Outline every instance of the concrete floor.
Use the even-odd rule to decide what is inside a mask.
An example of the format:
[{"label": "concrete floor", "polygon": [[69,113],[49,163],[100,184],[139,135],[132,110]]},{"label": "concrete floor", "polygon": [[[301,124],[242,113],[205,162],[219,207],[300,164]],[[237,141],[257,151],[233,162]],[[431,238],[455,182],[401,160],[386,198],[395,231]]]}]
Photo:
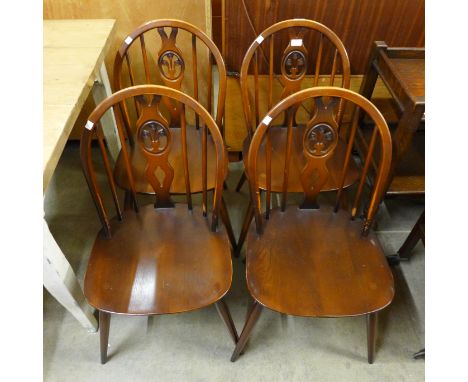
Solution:
[{"label": "concrete floor", "polygon": [[[286,316],[264,309],[244,354],[235,364],[229,361],[234,346],[214,307],[210,307],[194,312],[168,316],[142,317],[113,316],[111,320],[109,358],[107,365],[99,364],[99,334],[87,332],[48,292],[44,290],[44,381],[143,381],[150,380],[173,381],[280,381],[284,380],[305,381],[424,381],[424,360],[412,360],[412,354],[424,346],[424,247],[419,243],[410,261],[393,268],[396,285],[396,296],[394,302],[380,314],[376,360],[372,366],[367,363],[365,318],[316,319]],[[55,238],[82,283],[92,241],[100,225],[80,167],[78,145],[69,145],[65,150],[45,198],[46,219]],[[389,200],[379,212],[377,230],[386,254],[393,254],[403,242],[424,207],[423,202],[399,200]],[[234,279],[227,301],[239,334],[243,327],[248,299],[244,266],[240,259],[234,259]],[[231,171],[225,196],[235,231],[238,236],[248,196],[246,187],[239,195],[232,191],[240,176],[242,165],[230,164]]]}]

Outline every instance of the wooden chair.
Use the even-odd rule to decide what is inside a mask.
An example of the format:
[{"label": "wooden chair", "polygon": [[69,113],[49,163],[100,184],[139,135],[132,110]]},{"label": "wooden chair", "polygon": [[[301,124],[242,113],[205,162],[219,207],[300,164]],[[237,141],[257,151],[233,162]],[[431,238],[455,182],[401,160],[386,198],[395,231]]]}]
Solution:
[{"label": "wooden chair", "polygon": [[[350,63],[345,47],[336,34],[324,25],[314,21],[305,19],[293,19],[276,23],[263,31],[251,45],[245,55],[241,66],[240,81],[244,115],[248,133],[243,148],[244,168],[248,167],[247,155],[251,139],[259,122],[261,117],[278,102],[304,87],[314,87],[325,84],[349,88],[350,84]],[[272,148],[270,154],[260,150],[260,171],[267,172],[264,163],[271,163],[271,185],[264,183],[264,176],[260,180],[260,189],[270,188],[272,192],[282,192],[282,180],[286,153],[284,150],[287,137],[287,125],[290,121],[301,134],[305,128],[304,122],[314,113],[314,105],[303,104],[300,108],[293,108],[281,119],[276,120],[270,134]],[[291,165],[289,169],[287,186],[288,192],[303,192],[300,177],[302,166],[300,145],[293,145]],[[346,143],[340,137],[335,157],[327,163],[330,175],[322,191],[336,190],[338,186],[340,164],[344,158]],[[249,204],[237,248],[239,253],[253,217],[253,207]],[[346,187],[354,183],[358,176],[355,164],[352,160],[343,186]],[[280,62],[275,62],[275,44],[280,47],[285,47],[282,52]],[[342,122],[345,106],[343,101],[339,108],[337,120],[340,126]],[[235,189],[239,191],[246,179],[245,171]],[[259,72],[268,70],[268,75],[262,77]],[[266,155],[271,155],[272,160],[266,160]],[[279,81],[280,86],[276,83],[275,79]]]},{"label": "wooden chair", "polygon": [[[117,91],[126,87],[141,84],[152,84],[161,83],[168,87],[179,90],[191,95],[211,113],[223,135],[223,124],[226,88],[226,70],[222,56],[216,46],[205,33],[193,25],[184,21],[168,19],[170,20],[155,20],[145,23],[137,28],[125,38],[116,54],[114,62],[114,90]],[[202,156],[214,157],[214,143],[207,140],[207,145],[203,148],[198,144],[206,132],[200,131],[199,117],[190,115],[186,118],[188,123],[187,134],[188,154],[190,158],[189,169],[192,174],[190,181],[191,193],[203,192],[205,199],[207,191],[214,190],[216,180],[213,161],[208,159],[208,172],[202,172],[197,164]],[[145,175],[146,158],[141,151],[135,148],[135,127],[131,122],[132,116],[139,116],[140,110],[138,103],[131,105],[124,102],[120,105],[128,139],[130,144],[129,151],[130,163],[134,172],[135,189],[137,193],[154,194],[153,188]],[[180,105],[163,98],[167,111],[166,116],[172,135],[175,148],[181,145],[180,114]],[[175,170],[175,176],[170,189],[171,194],[185,194],[185,188],[182,158],[174,154],[181,151],[176,148],[169,157],[169,163]],[[127,198],[131,196],[123,155],[121,151],[115,167],[115,178],[118,186],[128,191]],[[217,102],[213,108],[213,63],[215,61],[218,73]],[[232,246],[236,249],[236,242],[229,222],[225,221]],[[157,51],[157,41],[161,42]],[[223,219],[229,215],[223,213]],[[145,76],[138,76],[139,71]],[[207,176],[207,182],[203,179]],[[153,57],[152,52],[156,53]]]},{"label": "wooden chair", "polygon": [[[368,362],[373,363],[377,312],[386,307],[392,301],[394,294],[393,278],[382,249],[375,234],[370,230],[389,171],[391,160],[391,139],[387,124],[377,108],[362,96],[349,90],[335,87],[319,87],[300,91],[286,98],[269,111],[257,127],[248,152],[248,176],[257,229],[250,228],[247,238],[246,274],[249,291],[254,300],[243,330],[231,359],[235,361],[241,353],[264,306],[275,311],[291,315],[313,317],[337,317],[366,315],[368,328]],[[375,123],[372,141],[369,148],[370,153],[364,162],[350,212],[342,208],[340,201],[349,167],[358,118],[353,117],[350,135],[340,167],[337,195],[334,206],[319,206],[317,198],[331,175],[327,165],[337,153],[339,137],[338,130],[339,105],[343,99],[355,106],[354,117],[358,108],[366,112]],[[272,142],[269,136],[273,129],[269,124],[272,120],[307,101],[313,101],[316,106],[316,112],[301,131],[295,130],[289,121],[286,144],[286,169],[282,178],[282,195],[280,207],[270,210],[267,202],[265,206],[269,219],[263,219],[260,194],[262,181],[269,186],[265,191],[267,200],[271,190],[272,166],[267,165],[268,171],[264,175],[260,163],[262,150],[271,151]],[[288,192],[288,164],[293,160],[291,146],[300,142],[305,160],[300,176],[304,197],[300,206],[287,204]],[[372,154],[377,149],[381,152],[375,189],[370,192],[370,204],[364,206],[365,220],[361,221],[355,218],[360,216],[366,178]],[[268,161],[273,161],[272,156],[268,155]]]},{"label": "wooden chair", "polygon": [[[127,88],[117,92],[99,104],[91,114],[82,135],[80,150],[83,170],[102,224],[102,230],[98,233],[91,252],[84,283],[84,293],[89,303],[99,311],[101,350],[101,362],[106,363],[110,318],[111,313],[131,315],[152,315],[185,312],[215,304],[234,342],[237,342],[237,334],[223,297],[230,288],[232,276],[232,265],[228,238],[225,227],[218,226],[218,216],[224,214],[222,199],[223,180],[227,171],[225,149],[221,134],[213,118],[197,101],[180,91],[161,86],[145,85]],[[205,127],[204,142],[211,141],[214,148],[213,178],[215,183],[212,204],[211,223],[207,216],[207,200],[203,199],[201,207],[192,204],[191,176],[187,153],[188,139],[186,119],[186,108],[197,115]],[[132,196],[131,208],[123,211],[120,205],[99,119],[111,107],[117,118],[118,135],[122,144],[122,155]],[[135,145],[132,150],[139,150],[146,160],[145,175],[156,197],[155,205],[140,206],[136,197],[135,171],[130,162],[130,151],[126,144],[122,113],[119,105],[126,100],[138,102],[140,115],[135,125]],[[186,204],[174,204],[169,191],[176,176],[169,160],[174,149],[180,149],[185,186]],[[163,113],[165,104],[164,99],[176,102],[181,111],[180,130],[181,145],[174,144],[173,131]],[[93,137],[97,137],[110,193],[102,193],[103,186],[94,167],[91,143]],[[116,215],[112,217],[106,208],[104,195],[112,195]],[[198,165],[207,171],[207,159],[202,156]],[[208,178],[204,177],[204,188]]]}]

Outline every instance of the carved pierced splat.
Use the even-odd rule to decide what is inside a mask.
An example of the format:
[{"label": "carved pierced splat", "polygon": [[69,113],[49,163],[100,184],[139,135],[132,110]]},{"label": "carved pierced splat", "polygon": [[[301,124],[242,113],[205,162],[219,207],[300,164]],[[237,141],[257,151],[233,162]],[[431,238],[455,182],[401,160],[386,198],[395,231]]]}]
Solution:
[{"label": "carved pierced splat", "polygon": [[[290,40],[288,45],[284,51],[282,56],[281,67],[281,81],[284,87],[281,97],[283,99],[288,96],[301,89],[301,84],[305,76],[307,70],[308,56],[308,52],[303,43],[303,36],[306,30],[302,28],[294,35],[293,30],[288,31]],[[286,113],[283,125],[287,124],[288,114],[292,116],[294,125],[296,124],[295,119],[297,108],[293,110],[289,110],[289,113]]]},{"label": "carved pierced splat", "polygon": [[282,75],[281,79],[284,87],[281,97],[282,99],[299,90],[303,79],[304,79],[307,70],[308,56],[308,52],[303,42],[303,36],[306,30],[302,28],[297,33],[293,33],[293,29],[289,31],[289,36],[290,40],[286,48],[283,53],[281,63],[281,71]]},{"label": "carved pierced splat", "polygon": [[309,131],[306,137],[306,148],[310,154],[315,157],[320,157],[326,155],[329,151],[333,149],[336,144],[337,140],[336,133],[334,129],[329,125],[325,123],[320,123],[313,126]]},{"label": "carved pierced splat", "polygon": [[160,55],[158,61],[158,66],[160,70],[161,75],[166,79],[170,81],[176,81],[183,76],[184,68],[184,63],[181,57],[176,52],[172,51],[167,51]]},{"label": "carved pierced splat", "polygon": [[[176,39],[178,32],[178,28],[172,26],[170,35],[168,36],[164,28],[158,28],[158,32],[161,38],[161,47],[158,53],[158,57],[157,61],[160,74],[165,86],[180,90],[183,78],[184,78],[185,65],[182,53],[176,45]],[[180,126],[180,111],[177,104],[164,98],[163,100],[171,115],[171,126]]]},{"label": "carved pierced splat", "polygon": [[300,208],[318,208],[317,197],[328,178],[328,171],[326,163],[332,154],[338,142],[338,125],[336,121],[336,114],[338,102],[336,98],[331,98],[325,105],[323,96],[315,99],[316,110],[314,115],[307,125],[303,137],[303,151],[306,158],[307,162],[300,175],[301,182],[303,186],[305,197],[303,202]]},{"label": "carved pierced splat", "polygon": [[155,192],[156,196],[155,208],[165,208],[174,206],[169,193],[170,188],[174,175],[174,171],[169,163],[168,158],[171,146],[171,133],[167,121],[162,114],[159,107],[161,99],[161,96],[151,96],[149,100],[144,96],[137,96],[136,99],[140,107],[141,113],[137,123],[137,140],[147,160],[147,165],[145,171],[148,182],[150,183]]}]

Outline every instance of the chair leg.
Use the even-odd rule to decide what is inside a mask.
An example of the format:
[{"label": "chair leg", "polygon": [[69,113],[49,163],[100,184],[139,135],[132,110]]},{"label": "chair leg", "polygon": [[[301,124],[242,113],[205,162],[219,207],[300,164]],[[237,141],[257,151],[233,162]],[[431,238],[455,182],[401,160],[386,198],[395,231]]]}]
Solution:
[{"label": "chair leg", "polygon": [[221,318],[225,324],[234,343],[236,345],[238,341],[238,335],[229,310],[224,298],[215,303],[218,312]]},{"label": "chair leg", "polygon": [[237,244],[237,252],[235,253],[235,257],[238,257],[242,248],[243,244],[245,240],[252,220],[254,216],[254,210],[252,202],[249,199],[249,202],[245,218],[244,219],[243,224],[240,235],[239,240]]},{"label": "chair leg", "polygon": [[107,360],[108,340],[109,336],[110,320],[111,314],[103,311],[99,311],[99,322],[100,342],[101,364],[106,364]]},{"label": "chair leg", "polygon": [[256,301],[255,301],[250,314],[245,324],[234,351],[231,357],[231,362],[235,362],[244,348],[259,317],[263,307]]},{"label": "chair leg", "polygon": [[425,220],[424,211],[414,226],[411,231],[409,235],[398,251],[398,254],[401,259],[409,260],[411,252],[414,248],[420,239],[424,242],[424,236],[421,227],[424,223]]},{"label": "chair leg", "polygon": [[237,245],[233,231],[227,208],[225,203],[224,198],[221,198],[220,209],[220,214],[227,231],[230,242],[232,247],[234,251],[234,253],[237,253]]},{"label": "chair leg", "polygon": [[130,191],[126,190],[125,189],[124,200],[124,210],[129,210],[133,209],[133,197]]},{"label": "chair leg", "polygon": [[377,325],[377,312],[373,312],[375,313],[371,313],[367,314],[367,336],[368,358],[368,363],[371,364],[374,362],[375,352],[375,344]]},{"label": "chair leg", "polygon": [[236,187],[236,192],[240,192],[241,189],[246,180],[246,175],[245,170],[244,170],[241,176],[241,178],[240,178]]}]

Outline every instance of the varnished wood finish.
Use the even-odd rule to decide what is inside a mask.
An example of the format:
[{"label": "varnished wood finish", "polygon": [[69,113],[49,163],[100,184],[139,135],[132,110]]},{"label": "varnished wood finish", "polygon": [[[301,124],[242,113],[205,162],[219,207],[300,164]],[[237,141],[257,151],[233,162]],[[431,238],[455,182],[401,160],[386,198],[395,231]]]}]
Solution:
[{"label": "varnished wood finish", "polygon": [[[185,312],[218,303],[218,308],[232,338],[237,340],[237,334],[225,302],[219,303],[230,287],[232,279],[232,268],[228,234],[223,226],[217,226],[220,212],[225,222],[227,214],[221,196],[226,170],[226,152],[220,131],[214,120],[204,108],[194,99],[179,91],[163,86],[146,85],[127,88],[116,93],[99,104],[89,117],[89,121],[83,132],[80,149],[83,169],[102,224],[102,229],[98,234],[93,245],[84,281],[84,293],[89,303],[101,312],[134,315],[148,315]],[[175,149],[170,129],[160,110],[164,106],[161,101],[162,96],[182,109],[197,113],[201,122],[208,130],[214,146],[213,160],[215,164],[213,170],[215,179],[211,213],[203,214],[208,206],[191,205],[189,197],[186,204],[175,204],[171,199],[169,190],[173,171],[168,163],[168,153]],[[103,184],[98,184],[92,158],[91,140],[98,131],[99,120],[111,106],[116,111],[118,132],[122,143],[122,153],[129,183],[132,190],[127,197],[127,209],[113,217],[108,213],[101,188]],[[143,151],[148,163],[145,173],[154,190],[156,200],[155,205],[139,206],[135,197],[133,169],[128,159],[128,152],[126,148],[123,121],[118,111],[118,104],[135,97],[140,105],[140,116],[138,120],[135,149]],[[100,345],[104,346],[106,331],[104,326]],[[116,212],[120,211],[117,198],[113,195]],[[164,179],[158,178],[157,171],[165,172]],[[112,175],[108,172],[108,182],[112,183]],[[182,131],[185,117],[181,115]]]},{"label": "varnished wood finish", "polygon": [[[193,126],[187,126],[187,154],[189,158],[194,158],[188,161],[188,167],[190,175],[190,188],[192,193],[197,193],[202,191],[204,182],[201,175],[202,171],[201,160],[203,150],[201,142],[202,138],[202,129],[198,130]],[[141,193],[153,194],[154,191],[146,179],[145,172],[146,159],[140,149],[135,149],[129,146],[129,154],[133,169],[136,192]],[[184,169],[183,159],[181,153],[181,128],[170,128],[174,137],[173,142],[173,148],[169,156],[169,162],[174,169]],[[210,190],[214,188],[215,184],[215,148],[211,137],[207,137],[207,189]],[[124,157],[121,151],[118,158],[114,173],[116,182],[122,189],[129,189],[129,185],[124,164]],[[170,192],[174,194],[186,194],[184,171],[175,171],[173,182],[172,181]]]},{"label": "varnished wood finish", "polygon": [[249,309],[247,316],[246,322],[238,342],[237,343],[234,351],[231,357],[231,362],[235,362],[242,353],[256,323],[262,311],[263,305],[262,307],[256,300]]},{"label": "varnished wood finish", "polygon": [[[404,1],[384,0],[375,1],[371,0],[350,1],[346,0],[296,0],[292,1],[276,0],[239,0],[237,1],[226,1],[226,51],[225,58],[227,67],[231,71],[240,71],[242,57],[253,39],[263,30],[279,21],[296,18],[305,18],[315,20],[334,30],[347,48],[354,73],[361,74],[365,73],[367,62],[372,50],[372,43],[376,40],[385,40],[392,46],[413,46],[420,47],[424,46],[425,34],[425,0]],[[332,65],[332,57],[327,57],[322,66],[328,70]],[[267,65],[262,65],[260,69],[261,73],[268,73]],[[279,59],[281,52],[277,51],[275,61]],[[213,37],[217,38],[215,29]],[[288,38],[284,35],[283,41]]]},{"label": "varnished wood finish", "polygon": [[235,327],[230,313],[226,303],[225,302],[223,298],[216,303],[216,306],[218,313],[223,321],[225,323],[228,330],[235,345],[237,344],[238,339],[238,335],[235,329]]},{"label": "varnished wood finish", "polygon": [[[276,102],[301,89],[304,85],[307,73],[313,71],[314,75],[313,87],[318,85],[320,76],[324,74],[322,64],[327,54],[332,56],[333,62],[329,85],[335,85],[336,74],[340,72],[340,80],[337,85],[348,88],[350,84],[350,67],[349,60],[345,47],[335,33],[324,25],[311,20],[301,19],[293,19],[275,24],[263,31],[247,50],[243,60],[240,75],[240,83],[244,115],[248,136],[243,145],[244,167],[248,167],[247,153],[251,138],[259,121],[259,115],[263,116],[259,102],[259,89],[257,63],[260,52],[268,64],[268,94],[262,101],[268,104],[268,110]],[[282,126],[275,121],[276,126],[268,131],[267,140],[259,153],[259,170],[263,174],[259,178],[259,188],[266,190],[266,214],[269,214],[271,192],[282,192],[281,206],[284,210],[288,192],[302,192],[304,188],[303,182],[308,182],[308,175],[300,176],[307,161],[302,141],[306,127],[296,124],[296,115],[301,107],[311,116],[320,109],[313,103],[307,106],[303,103],[300,108],[295,106],[285,111]],[[331,174],[321,189],[325,191],[339,189],[339,175],[345,151],[346,143],[340,141],[338,153],[324,163],[324,167]],[[351,160],[343,187],[351,185],[357,178],[356,164]],[[255,102],[251,102],[250,69],[252,58],[254,62],[254,98]],[[283,87],[279,98],[274,98],[273,79],[279,80]],[[340,101],[336,118],[339,126],[342,121],[344,104]],[[276,64],[273,58],[275,41],[278,50],[284,52]],[[290,40],[286,43],[278,44],[282,32],[287,32]],[[246,178],[242,176],[236,189],[239,190]],[[248,227],[249,216],[245,216],[244,227]],[[317,46],[311,47],[309,41],[316,41]],[[241,237],[245,237],[246,231],[241,231]],[[268,63],[265,57],[268,46]],[[238,245],[239,250],[242,246],[242,240]]]},{"label": "varnished wood finish", "polygon": [[[348,55],[342,42],[333,31],[326,26],[312,20],[298,19],[280,21],[261,32],[259,36],[253,41],[244,56],[240,72],[240,82],[244,116],[250,138],[258,124],[259,115],[263,115],[258,105],[259,99],[258,93],[259,89],[258,80],[254,81],[255,104],[251,103],[249,77],[252,72],[251,65],[253,59],[255,78],[259,77],[256,68],[259,54],[266,62],[265,53],[269,41],[274,40],[278,46],[277,50],[282,52],[281,58],[268,61],[270,76],[275,72],[275,77],[284,87],[279,99],[271,101],[273,89],[269,86],[268,104],[276,103],[294,92],[300,90],[308,70],[315,61],[315,76],[316,82],[321,74],[330,74],[320,70],[319,62],[324,54],[321,44],[311,50],[317,55],[313,57],[304,46],[308,44],[308,40],[313,41],[318,37],[320,42],[327,41],[327,46],[332,57],[337,50],[340,58],[339,72],[342,76],[340,86],[348,88],[350,84],[350,65]],[[280,43],[277,36],[280,32],[287,32],[289,37],[288,41]],[[330,78],[332,82],[328,85],[334,86],[334,80]],[[251,117],[255,113],[256,118]]]},{"label": "varnished wood finish", "polygon": [[[282,127],[275,126],[270,129],[271,144],[272,146],[271,185],[269,189],[273,192],[282,192],[282,186],[285,157],[285,145],[287,130]],[[288,192],[302,192],[303,188],[300,178],[300,174],[306,162],[303,150],[302,138],[304,134],[305,127],[303,124],[292,128],[293,139],[288,188]],[[346,151],[346,145],[344,141],[340,139],[337,146],[334,159],[327,162],[327,166],[329,174],[327,181],[323,187],[323,190],[331,191],[340,188],[340,176]],[[262,174],[259,178],[259,187],[264,190],[267,190],[266,179],[266,162],[265,145],[260,147],[258,155],[258,171]],[[354,183],[358,176],[358,170],[353,160],[349,170],[346,174],[345,182],[343,186],[345,188]],[[249,143],[245,140],[243,150],[244,164],[248,168],[248,153]]]},{"label": "varnished wood finish", "polygon": [[96,308],[107,312],[140,315],[176,313],[200,308],[212,304],[220,299],[229,289],[232,277],[232,269],[228,237],[224,228],[220,228],[218,232],[211,232],[207,219],[203,217],[200,207],[195,205],[191,213],[186,206],[178,204],[173,208],[155,210],[152,205],[144,206],[137,214],[133,211],[125,211],[122,222],[117,219],[111,220],[112,239],[108,240],[102,231],[94,243],[87,269],[84,289],[85,295],[90,304]]},{"label": "varnished wood finish", "polygon": [[[114,87],[117,91],[125,86],[125,74],[128,70],[131,85],[142,83],[155,83],[159,80],[166,86],[192,94],[194,98],[205,106],[215,119],[218,126],[222,132],[226,89],[226,71],[221,54],[215,45],[204,32],[191,24],[183,21],[169,19],[150,21],[140,26],[127,36],[127,41],[122,43],[116,55],[114,63]],[[200,147],[201,136],[195,137],[191,125],[187,130],[187,150],[181,143],[182,134],[173,133],[174,144],[179,145],[183,148],[182,152],[191,158],[201,158],[207,160],[203,155],[206,147]],[[145,182],[145,177],[137,176],[143,172],[141,157],[130,146],[131,165],[136,168],[137,175],[136,192],[152,193],[152,186]],[[144,71],[145,75],[141,83],[131,77],[131,65],[124,64],[131,55],[143,55]],[[161,43],[159,50],[154,58],[153,70],[146,64],[148,55],[141,39],[142,35],[152,39],[157,36]],[[166,107],[169,112],[166,117],[171,128],[177,128],[181,127],[179,107],[163,99]],[[198,172],[191,171],[190,190],[194,193],[203,192],[202,166]],[[127,104],[122,104],[123,117],[127,130],[127,134],[132,138],[135,133],[132,121],[132,112]],[[212,108],[212,63],[215,63],[218,73],[218,97],[216,105]],[[179,194],[187,192],[185,179],[181,178],[173,182],[171,186],[171,193]],[[179,42],[184,32],[190,34],[192,42],[190,48],[182,51]],[[120,177],[119,173],[125,172],[120,159],[116,167],[118,183],[121,187],[128,189],[128,182]],[[183,158],[172,156],[169,160],[170,165],[175,169],[184,168]],[[208,90],[204,100],[199,93],[200,81],[208,80]],[[192,125],[199,127],[199,119],[189,114],[187,122]],[[202,56],[208,56],[208,65],[202,68],[198,65]],[[208,153],[208,162],[210,153],[213,149],[212,142],[208,141],[207,149]],[[191,73],[191,83],[187,84],[185,78],[187,73]],[[211,179],[207,184],[207,189],[212,190],[214,185]],[[134,51],[140,44],[141,52]],[[133,143],[131,138],[128,143]],[[192,68],[187,67],[190,63]]]},{"label": "varnished wood finish", "polygon": [[[397,168],[408,153],[414,136],[423,118],[425,107],[425,48],[389,48],[384,41],[375,41],[374,50],[368,65],[368,68],[361,85],[360,93],[370,100],[378,76],[382,79],[396,103],[400,113],[400,119],[396,128],[392,134],[393,146],[391,173],[385,190],[390,194],[407,195],[419,195],[424,194],[425,187],[424,180],[424,174],[415,174],[398,176]],[[357,147],[362,156],[367,154],[367,144],[365,134],[359,130],[360,137]],[[417,158],[423,161],[425,158]]]},{"label": "varnished wood finish", "polygon": [[108,342],[111,316],[109,313],[103,311],[99,311],[99,321],[100,343],[100,350],[101,364],[105,364],[107,361]]},{"label": "varnished wood finish", "polygon": [[[362,96],[349,90],[335,87],[317,87],[295,93],[277,104],[268,114],[272,121],[284,111],[311,100],[315,103],[317,112],[308,123],[303,133],[302,144],[306,161],[300,174],[304,197],[300,206],[289,204],[271,210],[269,218],[265,219],[262,213],[260,193],[264,191],[259,187],[262,174],[259,170],[259,152],[262,143],[266,141],[268,131],[274,128],[263,120],[256,129],[248,154],[248,174],[251,198],[256,223],[247,234],[246,267],[247,286],[251,295],[258,304],[284,314],[312,317],[334,317],[370,315],[369,336],[369,361],[373,359],[375,331],[374,314],[390,304],[394,296],[394,286],[393,277],[381,246],[375,234],[370,230],[389,172],[391,160],[391,138],[387,124],[378,109]],[[364,204],[364,221],[354,219],[353,213],[363,205],[360,197],[351,207],[352,213],[343,209],[340,196],[343,187],[339,187],[335,206],[319,205],[316,197],[326,182],[329,175],[324,163],[337,153],[339,137],[337,131],[338,106],[343,99],[361,110],[375,123],[376,145],[380,151],[380,160],[377,165],[376,185],[369,195],[370,204]],[[248,336],[256,320],[252,318],[253,312],[248,319],[232,357],[233,362],[238,356],[245,345],[244,330]],[[346,145],[347,156],[343,157],[339,184],[343,184],[348,167],[347,162],[356,134],[351,134],[352,139]],[[361,180],[367,177],[365,165],[360,176]],[[374,154],[371,150],[366,160]]]},{"label": "varnished wood finish", "polygon": [[366,319],[367,328],[368,358],[368,362],[369,364],[373,364],[375,356],[375,347],[377,328],[377,313],[376,312],[367,314]]},{"label": "varnished wood finish", "polygon": [[292,204],[283,212],[274,208],[265,224],[263,235],[258,235],[252,227],[247,236],[246,271],[249,291],[253,298],[269,308],[279,312],[298,316],[327,317],[354,316],[382,309],[392,301],[394,295],[393,278],[382,249],[375,234],[371,232],[367,237],[361,237],[362,221],[352,221],[349,213],[341,210],[334,214],[331,207],[323,207],[317,210],[302,210]]}]

